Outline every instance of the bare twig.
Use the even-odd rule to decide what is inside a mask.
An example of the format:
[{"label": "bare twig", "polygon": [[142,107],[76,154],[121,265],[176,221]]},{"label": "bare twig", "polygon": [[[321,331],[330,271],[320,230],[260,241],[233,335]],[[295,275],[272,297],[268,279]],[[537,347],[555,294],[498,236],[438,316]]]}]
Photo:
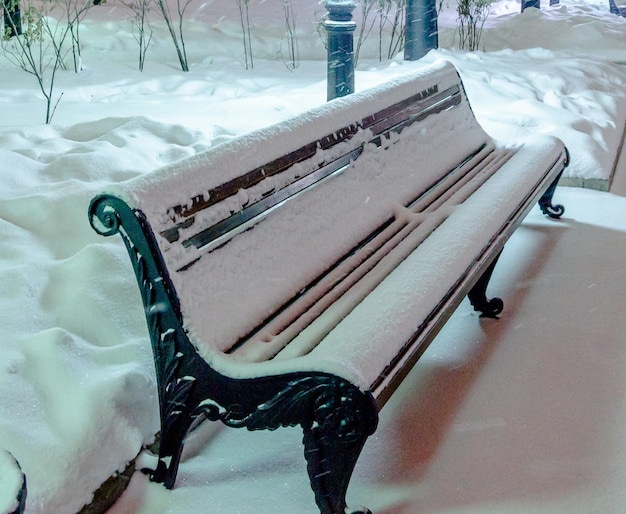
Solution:
[{"label": "bare twig", "polygon": [[[31,0],[27,0],[22,7],[22,34],[8,37],[11,33],[18,33],[15,25],[5,29],[5,34],[1,41],[5,57],[16,66],[35,77],[40,90],[46,101],[46,109],[45,124],[51,123],[63,93],[56,97],[54,91],[57,72],[62,66],[65,53],[64,46],[71,28],[67,25],[63,26],[55,19],[50,16],[50,9],[54,9],[55,4],[40,3],[36,4]],[[0,0],[0,7],[5,8],[7,0]]]}]

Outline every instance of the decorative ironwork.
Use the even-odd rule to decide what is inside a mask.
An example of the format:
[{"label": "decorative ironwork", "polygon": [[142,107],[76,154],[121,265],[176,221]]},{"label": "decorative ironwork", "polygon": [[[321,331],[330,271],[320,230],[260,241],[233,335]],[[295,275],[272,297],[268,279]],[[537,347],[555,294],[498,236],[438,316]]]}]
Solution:
[{"label": "decorative ironwork", "polygon": [[[373,404],[368,404],[368,399],[361,395],[355,394],[354,387],[343,382],[329,387],[324,387],[320,394],[316,396],[315,407],[309,412],[314,416],[303,425],[305,453],[309,475],[319,509],[322,514],[334,514],[347,512],[345,497],[351,475],[367,438],[375,430],[377,423],[377,411]],[[354,513],[368,513],[367,508]]]},{"label": "decorative ironwork", "polygon": [[[219,420],[232,427],[244,427],[250,430],[273,430],[279,427],[301,425],[304,432],[305,455],[310,481],[319,510],[323,514],[346,513],[346,493],[353,470],[366,440],[376,429],[378,416],[374,400],[369,393],[364,393],[344,380],[334,376],[316,373],[311,375],[291,374],[280,376],[261,377],[257,380],[251,380],[246,389],[255,396],[251,401],[244,396],[230,399],[233,403],[227,406],[208,399],[197,407],[208,419]],[[366,514],[368,510],[354,511]]]},{"label": "decorative ironwork", "polygon": [[542,212],[549,217],[554,219],[558,219],[564,214],[565,210],[564,206],[560,204],[552,205],[552,199],[561,175],[559,174],[557,178],[546,191],[539,201],[539,205]]},{"label": "decorative ironwork", "polygon": [[[222,422],[233,427],[244,427],[250,430],[273,430],[280,427],[301,425],[304,432],[305,457],[315,499],[322,514],[346,513],[345,495],[353,469],[367,437],[373,433],[377,425],[378,411],[372,394],[362,391],[342,378],[321,372],[301,372],[236,380],[216,372],[199,355],[184,330],[177,296],[149,225],[141,211],[134,210],[116,196],[102,195],[94,199],[90,207],[90,222],[98,233],[108,236],[119,233],[126,246],[143,300],[154,357],[158,387],[161,421],[158,464],[156,470],[146,470],[153,481],[162,482],[168,489],[174,485],[186,436],[191,426],[204,419]],[[365,514],[367,510],[355,511]]]},{"label": "decorative ironwork", "polygon": [[479,279],[469,292],[468,297],[475,311],[481,312],[481,317],[498,319],[498,316],[503,310],[504,305],[502,299],[496,297],[489,299],[486,296],[486,291],[497,262],[501,254],[501,250],[483,273]]},{"label": "decorative ironwork", "polygon": [[126,246],[136,277],[144,305],[146,320],[152,346],[158,389],[161,425],[158,468],[152,473],[153,480],[163,482],[168,489],[174,485],[185,436],[194,419],[189,416],[194,407],[188,405],[194,391],[194,377],[198,376],[200,358],[189,341],[183,328],[178,299],[162,261],[153,234],[142,212],[132,209],[118,197],[102,195],[93,200],[90,207],[90,221],[95,230],[102,235],[109,236],[119,233]]},{"label": "decorative ironwork", "polygon": [[538,203],[541,210],[544,214],[554,219],[559,219],[564,214],[565,210],[564,206],[560,204],[554,205],[552,203],[554,193],[564,170],[569,164],[570,158],[569,151],[565,147],[566,156],[562,171],[557,176],[541,197]]}]

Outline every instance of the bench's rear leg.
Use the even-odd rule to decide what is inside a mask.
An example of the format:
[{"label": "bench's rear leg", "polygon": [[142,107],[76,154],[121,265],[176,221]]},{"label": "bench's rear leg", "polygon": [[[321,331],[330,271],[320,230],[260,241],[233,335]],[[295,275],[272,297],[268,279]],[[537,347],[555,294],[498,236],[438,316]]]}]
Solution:
[{"label": "bench's rear leg", "polygon": [[[486,299],[486,290],[496,264],[500,256],[501,251],[483,274],[468,294],[471,303],[475,310],[481,312],[481,316],[495,318],[503,311],[503,301],[499,298]],[[561,171],[538,201],[539,206],[543,213],[551,218],[557,219],[561,217],[565,210],[564,206],[559,204],[554,205],[552,202],[555,191],[562,174]],[[569,159],[569,155],[566,160],[566,166]]]},{"label": "bench's rear leg", "polygon": [[154,235],[143,213],[131,208],[121,199],[107,195],[101,195],[93,199],[89,211],[90,220],[97,233],[107,236],[119,233],[126,247],[142,298],[154,359],[158,390],[161,422],[158,465],[156,471],[143,469],[154,481],[163,483],[168,489],[174,485],[186,434],[198,414],[195,410],[204,393],[195,386],[195,378],[209,370],[208,365],[197,355],[184,330],[177,297],[163,261]]},{"label": "bench's rear leg", "polygon": [[488,299],[486,295],[486,291],[493,272],[502,251],[500,251],[473,287],[468,293],[468,297],[475,311],[481,311],[481,317],[497,318],[503,309],[503,302],[500,298],[496,297]]},{"label": "bench's rear leg", "polygon": [[151,481],[163,484],[167,489],[171,489],[174,485],[177,475],[186,436],[193,421],[192,418],[187,417],[182,419],[175,425],[166,430],[162,429],[160,433],[158,463],[156,470],[143,469],[142,471],[150,476]]},{"label": "bench's rear leg", "polygon": [[[160,329],[162,345],[155,348],[155,365],[157,372],[161,425],[159,444],[158,463],[156,470],[145,470],[154,482],[162,483],[168,490],[174,486],[186,437],[190,428],[204,411],[198,407],[206,397],[206,389],[198,379],[211,380],[215,374],[198,355],[181,328],[166,330]],[[165,309],[159,314],[168,313]]]}]

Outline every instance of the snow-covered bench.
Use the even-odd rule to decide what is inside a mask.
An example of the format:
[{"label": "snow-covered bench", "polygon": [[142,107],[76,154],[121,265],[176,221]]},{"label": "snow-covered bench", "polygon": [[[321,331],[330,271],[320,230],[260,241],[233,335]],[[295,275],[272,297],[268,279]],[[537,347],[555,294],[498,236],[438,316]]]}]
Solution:
[{"label": "snow-covered bench", "polygon": [[559,217],[564,209],[551,203],[556,183],[568,160],[562,141],[548,136],[505,144],[491,140],[475,120],[458,73],[450,63],[439,62],[413,75],[332,102],[289,120],[220,145],[207,152],[111,189],[93,199],[89,214],[94,229],[102,235],[120,234],[127,247],[142,295],[156,364],[161,412],[159,463],[151,479],[173,487],[186,433],[205,418],[252,430],[301,425],[304,431],[305,455],[317,505],[323,514],[346,513],[345,495],[353,468],[368,436],[375,431],[380,409],[467,293],[476,310],[494,318],[502,311],[502,300],[485,297],[487,282],[505,242],[537,201],[548,216]]}]

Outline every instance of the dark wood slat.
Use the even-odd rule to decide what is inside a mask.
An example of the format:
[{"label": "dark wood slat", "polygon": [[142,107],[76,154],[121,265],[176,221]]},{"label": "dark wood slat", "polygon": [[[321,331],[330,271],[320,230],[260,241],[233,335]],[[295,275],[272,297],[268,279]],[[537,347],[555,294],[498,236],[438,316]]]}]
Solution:
[{"label": "dark wood slat", "polygon": [[[365,264],[383,246],[390,240],[395,237],[404,229],[404,225],[398,225],[394,230],[390,230],[395,219],[390,218],[338,260],[327,270],[309,284],[297,295],[291,299],[263,322],[249,333],[236,342],[226,353],[235,353],[249,342],[254,340],[280,317],[286,317],[282,330],[299,319],[300,315],[296,313],[294,317],[290,317],[288,312],[296,302],[305,302],[297,311],[306,312],[324,296],[328,294],[342,282],[353,280],[349,273],[340,272],[336,279],[328,281],[326,279],[347,262],[351,260],[352,271],[363,265],[370,270],[378,261]],[[449,195],[456,185],[470,179],[480,170],[493,165],[495,161],[510,158],[510,155],[496,155],[492,152],[479,156],[486,147],[482,146],[441,177],[418,194],[407,204],[407,208],[417,208],[418,212],[426,212],[441,199]],[[385,232],[385,238],[382,244],[372,245],[372,241]],[[324,281],[328,282],[324,287],[323,291],[317,291],[311,294]],[[475,159],[469,170],[463,168]]]},{"label": "dark wood slat", "polygon": [[[461,104],[460,87],[455,86],[438,95],[436,86],[395,105],[393,109],[386,109],[364,119],[361,124],[353,125],[306,146],[284,158],[271,162],[272,174],[277,174],[278,160],[282,171],[314,155],[319,147],[323,149],[331,147],[339,141],[347,140],[363,128],[371,129],[374,138],[368,142],[381,146],[383,137],[388,137],[392,131],[399,133],[405,128],[431,115]],[[316,182],[343,168],[347,163],[345,158],[356,159],[365,145],[361,145],[323,165],[279,190],[270,191],[268,196],[210,227],[206,228],[183,242],[184,247],[195,246],[201,248],[261,213],[267,214],[267,209],[299,193],[315,184],[307,178],[317,173]],[[256,182],[236,179],[212,190],[209,194],[209,200],[205,200],[198,196],[198,202],[203,201],[206,205],[201,210],[215,204],[236,193],[243,187],[249,187],[258,183],[262,180],[257,178],[260,168],[239,178],[248,177],[254,175]],[[171,243],[179,240],[179,229],[187,228],[193,224],[193,218],[189,218],[160,234]],[[294,160],[294,156],[306,155],[307,157]],[[271,176],[265,170],[264,177]]]},{"label": "dark wood slat", "polygon": [[363,119],[359,122],[344,127],[334,132],[231,180],[212,189],[206,194],[199,194],[192,198],[190,206],[180,204],[169,208],[168,212],[173,222],[177,219],[182,220],[171,228],[160,233],[170,242],[178,241],[178,229],[187,227],[193,223],[193,215],[235,194],[241,189],[247,189],[259,183],[266,178],[281,173],[296,164],[312,157],[320,150],[324,150],[333,147],[338,143],[350,139],[362,129],[371,129],[374,136],[378,136],[394,127],[407,122],[413,123],[420,120],[417,116],[422,110],[427,111],[439,102],[460,94],[459,86],[454,86],[440,93],[437,86],[433,86],[410,97]]}]

